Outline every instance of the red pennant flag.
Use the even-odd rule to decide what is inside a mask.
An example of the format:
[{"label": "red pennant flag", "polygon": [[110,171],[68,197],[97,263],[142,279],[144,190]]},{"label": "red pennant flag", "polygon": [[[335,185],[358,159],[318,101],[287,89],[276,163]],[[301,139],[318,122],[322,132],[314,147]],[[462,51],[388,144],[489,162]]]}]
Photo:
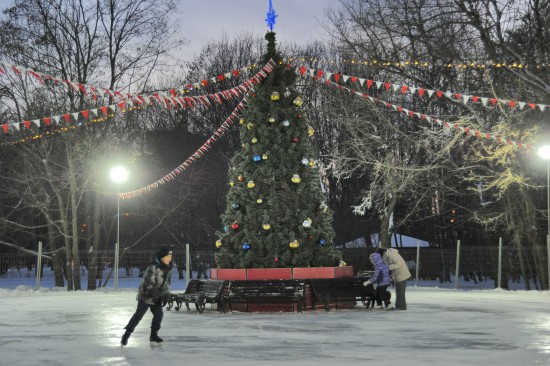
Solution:
[{"label": "red pennant flag", "polygon": [[70,114],[64,114],[63,117],[66,121],[66,122],[70,122]]},{"label": "red pennant flag", "polygon": [[30,129],[30,126],[31,122],[29,121],[24,121],[23,124],[27,129]]},{"label": "red pennant flag", "polygon": [[82,116],[86,119],[88,119],[89,113],[89,111],[87,110],[83,110],[85,111],[81,111]]},{"label": "red pennant flag", "polygon": [[479,97],[477,96],[472,96],[472,100],[477,103],[478,101],[479,103]]},{"label": "red pennant flag", "polygon": [[398,109],[397,107],[398,111],[402,113],[403,111],[402,107],[398,107]]},{"label": "red pennant flag", "polygon": [[333,74],[335,81],[338,83],[341,76],[339,73],[334,73],[336,74]]},{"label": "red pennant flag", "polygon": [[117,105],[119,108],[120,109],[123,111],[124,111],[126,102],[124,101],[120,102]]},{"label": "red pennant flag", "polygon": [[208,80],[204,79],[206,80],[202,80],[201,85],[206,86],[208,85]]},{"label": "red pennant flag", "polygon": [[390,89],[392,84],[388,82],[387,82],[383,85],[385,85],[386,91],[390,91],[388,90]]},{"label": "red pennant flag", "polygon": [[420,96],[423,97],[424,93],[425,93],[425,89],[421,88],[419,88],[418,91]]},{"label": "red pennant flag", "polygon": [[320,79],[322,78],[324,72],[321,70],[317,70],[317,78]]},{"label": "red pennant flag", "polygon": [[516,104],[516,102],[512,100],[509,102],[509,104],[512,109],[515,108]]},{"label": "red pennant flag", "polygon": [[51,118],[49,117],[45,118],[43,120],[45,124],[45,125],[49,126],[51,122]]},{"label": "red pennant flag", "polygon": [[459,100],[461,98],[461,94],[455,93],[454,95],[455,99]]},{"label": "red pennant flag", "polygon": [[233,76],[237,78],[239,75],[239,70],[236,70],[232,71],[232,74],[235,75]]},{"label": "red pennant flag", "polygon": [[537,108],[536,107],[536,104],[534,103],[529,103],[528,105],[533,109]]},{"label": "red pennant flag", "polygon": [[351,80],[354,84],[356,82],[358,78],[354,76],[353,77],[352,75]]},{"label": "red pennant flag", "polygon": [[101,107],[98,109],[102,112],[103,112],[104,115],[107,115],[108,113],[108,108],[105,106]]},{"label": "red pennant flag", "polygon": [[443,94],[443,92],[441,91],[436,91],[436,96],[437,94],[438,98],[441,98]]},{"label": "red pennant flag", "polygon": [[369,89],[371,88],[373,84],[373,80],[367,80],[367,88]]},{"label": "red pennant flag", "polygon": [[490,103],[494,105],[496,105],[496,104],[498,100],[494,98],[490,98],[492,99],[489,99]]},{"label": "red pennant flag", "polygon": [[8,133],[8,125],[6,124],[5,124],[1,125],[1,126],[5,133]]},{"label": "red pennant flag", "polygon": [[303,76],[305,72],[307,69],[307,68],[303,66],[302,65],[299,69],[300,74]]},{"label": "red pennant flag", "polygon": [[402,86],[401,89],[402,94],[405,94],[408,89],[408,86]]},{"label": "red pennant flag", "polygon": [[217,78],[219,81],[223,81],[224,80],[224,76],[225,75],[221,74],[217,76]]}]

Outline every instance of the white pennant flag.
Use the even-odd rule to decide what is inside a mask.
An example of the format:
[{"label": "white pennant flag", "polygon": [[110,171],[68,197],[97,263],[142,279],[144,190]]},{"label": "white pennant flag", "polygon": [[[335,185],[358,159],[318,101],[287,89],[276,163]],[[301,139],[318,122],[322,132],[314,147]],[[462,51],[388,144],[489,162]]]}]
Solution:
[{"label": "white pennant flag", "polygon": [[518,102],[518,104],[520,108],[520,110],[523,110],[526,104],[525,102]]},{"label": "white pennant flag", "polygon": [[78,121],[79,112],[74,112],[76,113],[71,113],[75,121]]},{"label": "white pennant flag", "polygon": [[433,95],[434,91],[435,90],[427,89],[428,95],[430,97]]},{"label": "white pennant flag", "polygon": [[376,81],[376,86],[378,90],[381,86],[382,84],[382,82],[381,81]]},{"label": "white pennant flag", "polygon": [[444,94],[447,98],[451,99],[452,95],[453,95],[452,93],[447,91],[447,92],[444,93]]},{"label": "white pennant flag", "polygon": [[416,87],[409,87],[410,93],[414,95],[417,89]]},{"label": "white pennant flag", "polygon": [[486,106],[487,106],[488,100],[488,98],[484,97],[479,98],[481,99],[483,105]]},{"label": "white pennant flag", "polygon": [[326,80],[330,80],[330,77],[334,74],[330,72],[326,72],[325,74],[325,78]]},{"label": "white pennant flag", "polygon": [[360,84],[362,87],[366,79],[360,78],[359,79]]},{"label": "white pennant flag", "polygon": [[96,118],[98,114],[98,109],[96,108],[92,109],[90,109],[90,111]]},{"label": "white pennant flag", "polygon": [[32,122],[38,127],[40,127],[40,120],[38,119],[32,120]]},{"label": "white pennant flag", "polygon": [[344,82],[348,82],[347,81],[349,78],[349,76],[345,75],[343,75],[342,78]]},{"label": "white pennant flag", "polygon": [[52,124],[57,125],[59,124],[60,116],[53,116],[52,119],[55,122]]},{"label": "white pennant flag", "polygon": [[20,123],[14,123],[10,125],[13,126],[18,132],[20,129]]},{"label": "white pennant flag", "polygon": [[463,103],[466,104],[468,103],[471,96],[467,95],[463,95]]},{"label": "white pennant flag", "polygon": [[392,84],[393,91],[396,92],[400,90],[400,86],[396,84]]},{"label": "white pennant flag", "polygon": [[547,106],[543,104],[538,104],[539,107],[541,111],[544,111]]}]

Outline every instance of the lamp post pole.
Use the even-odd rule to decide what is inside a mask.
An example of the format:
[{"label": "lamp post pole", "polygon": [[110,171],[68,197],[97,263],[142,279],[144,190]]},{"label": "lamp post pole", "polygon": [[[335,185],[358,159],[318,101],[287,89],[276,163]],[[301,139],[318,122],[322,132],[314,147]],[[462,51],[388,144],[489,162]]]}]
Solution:
[{"label": "lamp post pole", "polygon": [[547,256],[548,278],[548,288],[550,291],[550,145],[541,146],[538,150],[538,154],[542,159],[547,160],[547,241],[546,239],[547,245]]},{"label": "lamp post pole", "polygon": [[112,179],[117,185],[117,234],[115,246],[114,271],[114,290],[118,290],[119,260],[120,232],[120,200],[119,196],[120,190],[120,183],[124,182],[127,178],[129,173],[127,169],[121,166],[117,166],[112,169],[110,174]]},{"label": "lamp post pole", "polygon": [[115,271],[114,278],[114,291],[118,290],[118,286],[119,264],[119,254],[120,232],[120,207],[119,190],[120,184],[121,183],[117,182],[117,236],[115,246],[115,260],[114,267]]}]

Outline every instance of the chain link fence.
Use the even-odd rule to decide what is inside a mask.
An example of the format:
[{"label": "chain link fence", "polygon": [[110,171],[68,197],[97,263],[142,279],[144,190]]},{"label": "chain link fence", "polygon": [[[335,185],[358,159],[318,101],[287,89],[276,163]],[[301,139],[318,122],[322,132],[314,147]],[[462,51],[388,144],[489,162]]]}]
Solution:
[{"label": "chain link fence", "polygon": [[[500,268],[501,288],[510,289],[538,290],[548,288],[547,284],[543,285],[536,275],[548,269],[546,248],[520,249],[504,248],[500,254],[500,267],[499,266],[499,247],[470,247],[464,246],[458,253],[456,249],[444,249],[424,247],[420,248],[398,248],[399,252],[405,260],[412,274],[408,285],[489,289],[498,287],[499,269]],[[37,255],[25,253],[0,253],[0,288],[15,288],[19,285],[35,286]],[[122,286],[137,287],[143,272],[152,261],[156,251],[121,251],[118,277],[122,281]],[[95,253],[96,257],[95,261],[90,260],[92,253],[80,253],[80,269],[71,268],[80,271],[82,284],[86,284],[90,269],[88,264],[93,262],[96,266],[98,287],[113,286],[113,271],[115,254],[112,250]],[[191,278],[210,278],[210,268],[215,268],[214,251],[191,251],[189,255],[191,266]],[[353,266],[355,274],[373,269],[368,257],[376,248],[342,249],[343,258],[347,265]],[[42,261],[42,271],[40,277],[40,286],[48,288],[53,286],[53,259],[51,255],[44,255]],[[173,257],[174,267],[172,274],[173,280],[185,280],[185,250],[176,250]],[[58,252],[61,263],[66,263],[65,252]],[[65,279],[72,264],[68,263],[63,269]],[[459,277],[455,277],[457,266]],[[525,279],[522,273],[528,274]]]}]

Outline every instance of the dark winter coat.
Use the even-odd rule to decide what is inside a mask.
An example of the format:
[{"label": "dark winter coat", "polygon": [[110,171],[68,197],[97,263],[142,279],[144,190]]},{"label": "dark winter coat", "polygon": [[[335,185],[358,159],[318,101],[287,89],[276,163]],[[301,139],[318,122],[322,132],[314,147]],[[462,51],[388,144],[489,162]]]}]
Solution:
[{"label": "dark winter coat", "polygon": [[138,290],[137,300],[153,306],[164,298],[163,297],[169,292],[169,286],[171,278],[171,274],[172,264],[166,265],[157,258],[146,270]]},{"label": "dark winter coat", "polygon": [[369,258],[374,266],[374,273],[370,279],[373,284],[382,285],[380,286],[386,285],[390,285],[391,281],[389,267],[386,263],[383,262],[381,255],[377,253],[372,253]]}]

